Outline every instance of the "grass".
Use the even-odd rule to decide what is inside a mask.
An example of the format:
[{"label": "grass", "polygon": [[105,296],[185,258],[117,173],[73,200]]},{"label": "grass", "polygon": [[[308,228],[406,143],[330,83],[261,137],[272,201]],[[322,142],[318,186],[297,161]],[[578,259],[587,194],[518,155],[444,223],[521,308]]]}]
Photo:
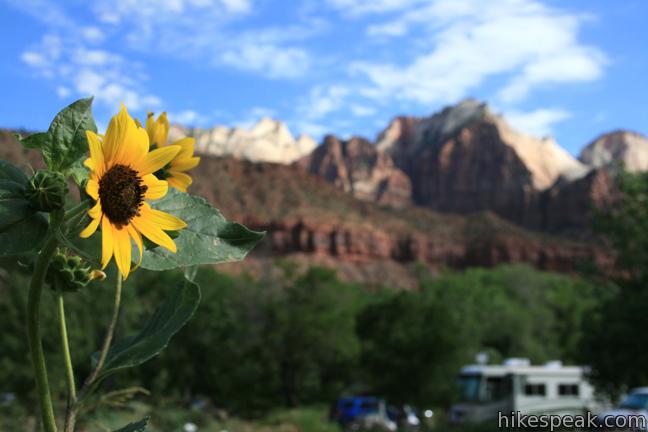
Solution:
[{"label": "grass", "polygon": [[183,432],[185,423],[193,423],[198,427],[197,431],[222,432],[342,432],[337,425],[326,418],[326,409],[322,407],[311,407],[288,410],[277,410],[258,420],[253,421],[235,418],[218,419],[215,412],[192,410],[179,406],[167,405],[155,408],[145,404],[135,403],[130,405],[128,409],[100,411],[79,425],[89,430],[95,431],[112,431],[124,426],[130,422],[139,420],[148,415],[152,418],[147,432]]}]

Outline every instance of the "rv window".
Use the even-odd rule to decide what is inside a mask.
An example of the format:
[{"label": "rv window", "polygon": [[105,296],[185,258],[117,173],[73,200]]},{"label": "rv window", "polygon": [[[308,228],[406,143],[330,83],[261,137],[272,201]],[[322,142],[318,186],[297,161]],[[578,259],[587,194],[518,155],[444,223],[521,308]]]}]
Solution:
[{"label": "rv window", "polygon": [[477,401],[479,398],[479,392],[481,379],[481,375],[463,375],[459,377],[460,397],[461,401]]},{"label": "rv window", "polygon": [[577,384],[559,384],[558,388],[558,392],[560,396],[578,396],[579,394],[579,385]]},{"label": "rv window", "polygon": [[510,377],[488,377],[486,380],[486,388],[485,401],[495,401],[504,399],[510,396],[512,391],[512,383]]},{"label": "rv window", "polygon": [[539,384],[527,383],[524,388],[524,392],[526,396],[545,396],[546,394],[546,388],[545,384]]}]

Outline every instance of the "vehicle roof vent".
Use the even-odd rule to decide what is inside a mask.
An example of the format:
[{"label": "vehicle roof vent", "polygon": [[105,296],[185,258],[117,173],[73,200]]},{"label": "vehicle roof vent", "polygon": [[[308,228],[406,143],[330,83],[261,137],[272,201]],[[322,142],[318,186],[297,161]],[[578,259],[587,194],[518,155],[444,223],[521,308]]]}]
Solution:
[{"label": "vehicle roof vent", "polygon": [[563,365],[562,361],[558,360],[553,360],[548,362],[543,365],[547,368],[549,368],[558,369],[563,367]]},{"label": "vehicle roof vent", "polygon": [[503,361],[503,365],[506,366],[530,366],[531,364],[530,360],[526,358],[508,358]]}]

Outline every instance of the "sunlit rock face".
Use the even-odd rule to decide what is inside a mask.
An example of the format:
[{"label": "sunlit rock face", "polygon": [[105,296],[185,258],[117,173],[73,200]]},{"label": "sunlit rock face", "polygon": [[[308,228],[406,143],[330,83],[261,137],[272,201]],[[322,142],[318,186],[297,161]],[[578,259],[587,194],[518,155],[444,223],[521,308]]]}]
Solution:
[{"label": "sunlit rock face", "polygon": [[193,136],[196,140],[196,149],[197,153],[219,156],[230,156],[255,162],[270,162],[288,164],[311,152],[317,145],[313,139],[305,135],[295,138],[284,123],[263,117],[256,125],[249,129],[238,127],[230,128],[223,126],[216,126],[212,128],[188,128],[176,125],[172,126],[170,133],[170,140],[177,139],[187,136]]},{"label": "sunlit rock face", "polygon": [[635,132],[623,130],[619,130],[601,135],[585,147],[578,158],[584,163],[594,168],[610,168],[614,170],[623,164],[626,170],[633,172],[644,171],[648,170],[648,139],[642,135]]},{"label": "sunlit rock face", "polygon": [[518,131],[511,127],[503,117],[493,113],[487,104],[469,98],[430,117],[396,117],[378,137],[376,147],[391,156],[397,166],[409,176],[412,183],[412,198],[415,203],[438,210],[459,213],[468,213],[484,210],[491,210],[511,220],[529,225],[539,225],[539,193],[551,187],[559,178],[574,180],[585,175],[589,169],[563,149],[551,138],[536,138]]},{"label": "sunlit rock face", "polygon": [[325,137],[324,142],[308,155],[300,159],[297,164],[310,173],[321,177],[357,198],[364,200],[397,207],[410,203],[411,197],[411,184],[407,175],[396,167],[390,156],[380,151],[370,142],[364,138],[354,137],[348,140],[342,140],[332,135]]}]

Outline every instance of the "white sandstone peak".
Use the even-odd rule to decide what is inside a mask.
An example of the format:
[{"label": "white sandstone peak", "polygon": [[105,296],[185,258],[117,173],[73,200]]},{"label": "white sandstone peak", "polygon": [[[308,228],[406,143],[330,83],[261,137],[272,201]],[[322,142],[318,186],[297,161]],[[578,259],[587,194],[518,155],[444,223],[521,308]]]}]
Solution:
[{"label": "white sandstone peak", "polygon": [[193,136],[196,140],[196,149],[198,153],[220,156],[226,155],[257,162],[270,162],[288,164],[311,152],[316,146],[316,142],[310,137],[303,135],[296,140],[285,123],[265,117],[248,129],[241,127],[230,128],[223,126],[216,126],[212,128],[187,128],[177,125],[171,127],[170,136],[171,140],[186,136]]}]

